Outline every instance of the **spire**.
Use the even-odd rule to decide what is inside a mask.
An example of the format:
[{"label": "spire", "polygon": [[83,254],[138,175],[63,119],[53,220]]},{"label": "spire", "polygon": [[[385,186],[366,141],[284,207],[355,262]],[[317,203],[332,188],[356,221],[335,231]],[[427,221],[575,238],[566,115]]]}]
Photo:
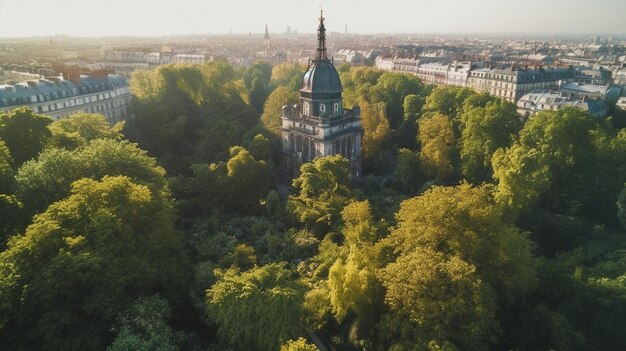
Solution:
[{"label": "spire", "polygon": [[268,27],[266,23],[265,28],[264,40],[270,40],[268,29]]},{"label": "spire", "polygon": [[320,9],[320,23],[318,27],[317,35],[318,45],[317,51],[317,55],[316,59],[319,60],[328,60],[326,53],[325,32],[324,19],[323,15],[323,11],[324,10]]}]

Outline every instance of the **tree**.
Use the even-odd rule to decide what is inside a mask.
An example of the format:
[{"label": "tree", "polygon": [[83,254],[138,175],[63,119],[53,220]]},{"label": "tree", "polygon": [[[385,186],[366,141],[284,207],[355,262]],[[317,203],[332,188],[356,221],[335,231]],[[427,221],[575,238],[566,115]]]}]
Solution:
[{"label": "tree", "polygon": [[259,207],[261,199],[265,197],[269,190],[269,171],[265,161],[262,160],[258,161],[245,149],[238,146],[230,148],[231,156],[226,165],[227,173],[227,177],[225,181],[228,187],[228,203],[229,207],[239,209],[245,209],[253,207]]},{"label": "tree", "polygon": [[527,295],[537,285],[536,262],[532,255],[532,243],[528,238],[528,234],[518,229],[503,216],[503,209],[494,201],[491,186],[474,187],[467,183],[453,187],[433,187],[422,195],[404,201],[396,215],[397,225],[381,243],[386,253],[388,263],[377,275],[386,289],[385,300],[392,310],[392,315],[382,316],[380,326],[381,332],[396,335],[388,343],[404,340],[414,343],[441,345],[451,342],[461,349],[485,349],[498,339],[500,324],[496,317],[496,308],[506,311]]},{"label": "tree", "polygon": [[408,120],[417,121],[420,115],[425,102],[424,98],[414,94],[410,94],[405,96],[403,104],[404,120]]},{"label": "tree", "polygon": [[338,323],[343,322],[350,311],[363,321],[372,323],[376,316],[377,307],[382,299],[382,289],[380,283],[376,277],[376,271],[377,263],[373,254],[373,244],[378,240],[378,230],[374,225],[368,201],[359,202],[353,201],[345,207],[342,213],[342,218],[345,224],[343,231],[345,238],[343,250],[345,254],[343,258],[337,259],[329,271],[328,281],[331,309],[334,316]]},{"label": "tree", "polygon": [[3,213],[0,217],[0,251],[4,248],[4,244],[10,235],[14,234],[16,228],[21,220],[21,209],[22,205],[14,195],[15,191],[15,175],[11,166],[12,160],[9,150],[3,140],[0,139],[0,213]]},{"label": "tree", "polygon": [[319,349],[313,344],[308,343],[304,338],[301,337],[296,340],[290,340],[285,344],[281,346],[280,351],[319,351]]},{"label": "tree", "polygon": [[28,162],[21,167],[16,177],[17,183],[16,195],[24,204],[27,214],[31,216],[45,210],[48,205],[69,195],[72,182],[82,178],[100,179],[106,175],[122,175],[130,177],[133,181],[143,184],[149,184],[165,191],[166,184],[164,177],[165,172],[162,168],[157,166],[156,161],[135,145],[125,141],[119,141],[108,139],[99,139],[90,142],[86,147],[70,151],[52,148],[43,152],[38,159]]},{"label": "tree", "polygon": [[465,100],[478,93],[468,88],[463,88],[447,86],[438,86],[427,96],[424,108],[425,111],[442,114],[454,120],[462,113]]},{"label": "tree", "polygon": [[414,325],[419,327],[420,340],[413,340],[425,344],[431,340],[438,342],[452,342],[463,349],[480,350],[488,350],[488,345],[494,342],[499,332],[499,327],[495,317],[496,303],[489,288],[476,273],[476,268],[455,255],[447,255],[428,248],[418,248],[413,251],[403,255],[380,271],[379,276],[386,288],[385,301],[390,307],[393,313],[405,314]]},{"label": "tree", "polygon": [[[373,86],[376,85],[378,80],[385,71],[375,69],[371,67],[351,67],[349,71],[340,73],[340,77],[343,89],[344,106],[352,106],[358,103],[360,104],[360,100],[364,97],[369,97]],[[371,103],[373,101],[367,100]]]},{"label": "tree", "polygon": [[104,116],[97,114],[77,113],[67,118],[61,119],[50,124],[48,127],[51,133],[51,137],[48,145],[52,147],[64,148],[70,150],[85,146],[92,140],[105,138],[118,140],[122,138],[121,132],[125,123],[120,122],[111,127]]},{"label": "tree", "polygon": [[279,86],[268,97],[263,108],[263,113],[260,119],[260,123],[263,129],[275,136],[280,136],[282,125],[281,117],[282,113],[282,107],[286,105],[291,106],[299,102],[299,97],[296,92],[284,86]]},{"label": "tree", "polygon": [[101,181],[82,179],[73,183],[70,196],[53,204],[30,225],[23,236],[16,236],[9,242],[8,249],[0,254],[0,328],[0,343],[20,345],[26,349],[59,350],[103,349],[113,320],[133,299],[159,291],[171,301],[177,301],[186,285],[189,266],[179,237],[174,228],[175,216],[169,194],[160,188],[137,184],[127,177],[105,177]]},{"label": "tree", "polygon": [[128,122],[125,133],[130,139],[136,141],[153,155],[173,174],[189,174],[191,165],[195,163],[210,163],[226,158],[230,147],[241,143],[243,134],[257,122],[257,116],[250,102],[250,97],[244,81],[239,78],[233,68],[226,62],[212,62],[201,65],[163,65],[151,71],[135,72],[129,83],[134,94],[133,109],[136,118]]},{"label": "tree", "polygon": [[261,112],[264,103],[271,91],[270,85],[270,81],[273,70],[272,66],[268,63],[264,62],[257,62],[244,70],[243,77],[245,84],[250,93],[250,102],[257,112]]},{"label": "tree", "polygon": [[32,110],[24,107],[15,109],[8,113],[4,113],[0,114],[0,139],[3,139],[10,151],[13,162],[12,166],[16,169],[25,162],[36,157],[43,150],[51,135],[47,127],[53,121],[49,117],[35,114]]},{"label": "tree", "polygon": [[4,141],[0,139],[0,194],[12,194],[14,191],[15,181],[14,176],[14,172],[11,166],[13,162],[10,152]]},{"label": "tree", "polygon": [[421,115],[422,108],[424,104],[424,98],[414,94],[409,94],[404,99],[403,108],[404,114],[402,122],[398,130],[398,145],[414,150],[417,148],[417,124],[418,119]]},{"label": "tree", "polygon": [[514,144],[511,148],[505,149],[498,149],[494,154],[492,158],[492,165],[494,172],[493,177],[498,181],[497,190],[495,197],[499,203],[503,204],[514,216],[530,209],[538,202],[542,193],[550,187],[551,180],[548,168],[543,163],[542,157],[539,150],[527,150]]},{"label": "tree", "polygon": [[618,211],[617,215],[619,220],[622,227],[626,228],[626,190],[622,190],[619,195],[617,203],[617,207]]},{"label": "tree", "polygon": [[[499,181],[497,197],[502,203],[506,204],[516,211],[528,208],[538,200],[544,208],[558,213],[578,214],[583,204],[587,203],[594,191],[587,186],[594,183],[596,158],[597,154],[594,139],[603,132],[589,114],[572,108],[556,111],[543,111],[533,116],[524,126],[517,141],[509,148],[496,153],[493,157],[494,178]],[[619,189],[617,189],[611,198],[616,199]]]},{"label": "tree", "polygon": [[276,86],[285,86],[293,91],[297,91],[299,89],[302,77],[305,71],[305,67],[299,64],[286,63],[282,63],[274,66],[272,70],[271,77],[271,83]]},{"label": "tree", "polygon": [[395,172],[404,192],[407,193],[414,193],[422,180],[419,155],[406,148],[402,148],[398,150],[398,160],[396,166]]},{"label": "tree", "polygon": [[124,312],[120,314],[117,319],[117,334],[114,341],[107,349],[107,351],[123,351],[127,350],[142,351],[176,351],[181,349],[177,346],[176,335],[167,322],[171,317],[171,309],[166,299],[162,298],[158,295],[147,297],[140,297]]},{"label": "tree", "polygon": [[423,88],[420,81],[415,76],[400,73],[390,72],[386,72],[381,75],[371,93],[372,97],[372,102],[384,102],[386,115],[389,121],[390,128],[395,130],[399,127],[404,118],[404,101],[406,96],[420,94]]},{"label": "tree", "polygon": [[293,180],[293,186],[300,191],[297,196],[290,196],[288,206],[299,221],[310,227],[316,227],[320,229],[325,229],[336,223],[343,208],[352,197],[351,191],[348,186],[351,178],[347,160],[339,155],[316,158],[311,162],[303,164],[300,169],[300,176]]},{"label": "tree", "polygon": [[421,144],[420,158],[423,169],[429,178],[433,178],[440,182],[450,181],[453,178],[455,171],[456,140],[455,140],[452,120],[439,113],[420,119],[419,124],[419,140]]},{"label": "tree", "polygon": [[272,158],[272,147],[271,142],[268,138],[261,134],[256,134],[253,138],[245,143],[245,149],[247,149],[256,160],[261,160],[267,162],[271,162]]},{"label": "tree", "polygon": [[290,277],[290,273],[283,264],[273,263],[241,273],[236,269],[229,269],[218,274],[219,280],[207,292],[207,305],[209,317],[217,326],[218,335],[223,342],[239,350],[277,350],[281,344],[299,335],[302,329],[300,322],[304,290],[304,285]]},{"label": "tree", "polygon": [[522,125],[514,105],[502,99],[487,103],[485,108],[475,108],[463,113],[460,118],[462,129],[460,145],[460,153],[463,176],[472,183],[478,184],[491,181],[492,172],[491,165],[491,159],[495,151],[499,148],[504,148],[510,146],[514,136],[518,133]]},{"label": "tree", "polygon": [[419,248],[427,248],[441,252],[447,255],[457,255],[461,259],[476,268],[476,272],[483,281],[489,284],[503,303],[507,303],[525,295],[536,283],[535,263],[531,251],[533,246],[527,235],[505,219],[502,208],[494,201],[490,186],[473,187],[466,182],[453,187],[433,187],[422,195],[404,201],[396,216],[398,224],[389,237],[391,245],[400,256],[407,255]]},{"label": "tree", "polygon": [[384,103],[379,103],[371,104],[362,99],[360,103],[361,111],[361,121],[363,129],[363,135],[361,145],[361,149],[365,166],[374,170],[382,168],[383,158],[387,141],[390,134],[390,129],[385,112],[385,107]]}]

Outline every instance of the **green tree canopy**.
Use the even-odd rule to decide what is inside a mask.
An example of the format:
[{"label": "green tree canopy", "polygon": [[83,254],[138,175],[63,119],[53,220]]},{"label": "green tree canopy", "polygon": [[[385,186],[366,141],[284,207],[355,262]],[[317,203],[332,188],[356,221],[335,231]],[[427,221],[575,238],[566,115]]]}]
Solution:
[{"label": "green tree canopy", "polygon": [[15,175],[12,166],[13,161],[10,153],[9,149],[4,141],[0,139],[0,194],[11,194],[14,192],[15,178],[14,180]]},{"label": "green tree canopy", "polygon": [[424,97],[413,94],[410,94],[405,96],[403,104],[403,108],[404,114],[402,122],[398,130],[398,145],[407,148],[414,150],[417,148],[417,122],[422,113],[422,109],[425,102]]},{"label": "green tree canopy", "polygon": [[289,206],[299,221],[310,227],[327,228],[338,221],[342,209],[353,196],[348,185],[351,177],[348,167],[348,161],[339,155],[316,158],[312,161],[301,166],[299,177],[293,180],[293,185],[300,193],[296,196],[289,196]]},{"label": "green tree canopy", "polygon": [[276,86],[285,86],[293,91],[297,91],[299,89],[302,77],[305,71],[305,67],[299,64],[286,63],[282,63],[274,66],[272,70],[271,77],[271,83]]},{"label": "green tree canopy", "polygon": [[290,106],[299,103],[299,97],[298,93],[284,86],[279,86],[268,97],[263,108],[263,113],[260,119],[260,123],[263,129],[279,138],[281,132],[282,124],[281,115],[282,117],[282,107],[286,105]]},{"label": "green tree canopy", "polygon": [[361,144],[361,150],[365,167],[374,170],[380,170],[382,166],[385,147],[391,132],[385,112],[385,105],[383,102],[371,104],[362,98],[360,102],[361,112],[361,122],[363,129],[363,134]]},{"label": "green tree canopy", "polygon": [[180,350],[176,342],[176,334],[167,323],[171,316],[171,309],[167,300],[157,295],[148,297],[141,297],[131,304],[128,309],[120,314],[117,319],[117,334],[114,341],[107,349],[107,351],[124,351],[128,350],[139,351],[176,351]]},{"label": "green tree canopy", "polygon": [[104,116],[97,114],[77,113],[67,118],[61,119],[50,124],[48,127],[51,132],[51,138],[48,144],[52,147],[64,148],[70,150],[87,145],[91,140],[104,138],[105,139],[122,139],[121,132],[125,123],[120,122],[111,127]]},{"label": "green tree canopy", "polygon": [[243,78],[246,86],[250,94],[250,102],[257,112],[261,113],[264,103],[271,91],[270,82],[273,70],[273,68],[269,63],[263,62],[255,62],[253,65],[245,69],[243,73]]},{"label": "green tree canopy", "polygon": [[9,242],[8,249],[0,254],[0,326],[4,327],[0,333],[0,338],[28,349],[55,350],[61,349],[70,350],[103,349],[109,337],[109,330],[116,316],[135,298],[159,291],[169,298],[179,296],[186,283],[188,266],[181,242],[174,228],[175,217],[169,194],[161,189],[135,183],[129,177],[104,177],[102,181],[82,179],[73,183],[70,196],[53,204],[30,225],[23,236],[16,236]]},{"label": "green tree canopy", "polygon": [[232,208],[243,208],[258,207],[261,199],[265,197],[269,190],[269,171],[265,161],[262,160],[258,161],[243,147],[236,146],[231,148],[231,157],[226,164],[227,174],[226,183],[228,187],[228,200]]},{"label": "green tree canopy", "polygon": [[340,323],[352,312],[363,322],[372,323],[375,319],[382,300],[382,287],[376,276],[377,263],[373,246],[379,236],[379,231],[374,222],[368,201],[359,202],[353,201],[342,210],[342,218],[345,225],[343,229],[344,238],[343,257],[336,260],[329,270],[328,282],[331,310],[336,320]]},{"label": "green tree canopy", "polygon": [[134,96],[133,105],[135,119],[129,121],[126,132],[130,139],[138,141],[142,147],[158,158],[171,173],[189,173],[190,164],[215,162],[228,156],[228,148],[241,142],[243,134],[256,123],[256,117],[245,82],[239,79],[233,68],[225,62],[212,62],[201,65],[168,65],[160,66],[154,70],[134,72],[130,82]]},{"label": "green tree canopy", "polygon": [[399,182],[405,193],[410,194],[415,192],[420,184],[423,180],[420,164],[419,154],[405,148],[398,149],[398,159],[395,170]]},{"label": "green tree canopy", "polygon": [[488,103],[484,108],[478,107],[465,112],[460,116],[462,129],[460,144],[460,155],[462,163],[462,172],[464,177],[472,183],[478,184],[492,180],[491,158],[497,149],[510,146],[514,137],[522,127],[515,105],[502,99]]},{"label": "green tree canopy", "polygon": [[487,350],[489,345],[495,341],[499,332],[499,327],[495,318],[496,304],[488,285],[484,283],[476,272],[476,268],[455,255],[449,255],[426,248],[417,248],[411,252],[403,255],[380,271],[379,275],[386,289],[385,302],[390,306],[392,313],[407,316],[408,320],[418,327],[418,340],[412,340],[413,344],[418,343],[424,345],[432,340],[438,343],[451,342],[463,349],[474,350]]},{"label": "green tree canopy", "polygon": [[301,317],[301,306],[303,301],[304,287],[299,281],[293,279],[289,270],[285,269],[283,264],[275,263],[260,267],[256,267],[246,272],[240,272],[236,269],[230,269],[218,274],[218,280],[207,292],[207,304],[209,317],[216,323],[219,337],[222,341],[238,350],[276,350],[284,343],[300,334],[302,330]]},{"label": "green tree canopy", "polygon": [[386,72],[381,75],[371,93],[372,98],[372,102],[385,102],[386,114],[388,118],[390,127],[395,130],[399,127],[404,118],[404,107],[405,97],[411,95],[416,95],[422,93],[423,88],[419,79],[412,75],[392,72]]},{"label": "green tree canopy", "polygon": [[247,150],[240,146],[235,146],[230,149],[232,155],[227,162],[223,162],[208,164],[194,164],[192,168],[193,176],[188,177],[180,176],[174,179],[170,183],[173,192],[178,201],[179,208],[185,217],[191,217],[204,215],[209,216],[214,210],[218,209],[243,213],[251,212],[260,208],[262,199],[268,194],[270,186],[269,168],[266,162],[262,160],[256,160]]},{"label": "green tree canopy", "polygon": [[463,88],[448,86],[438,86],[427,96],[424,108],[426,111],[434,113],[439,113],[449,117],[452,119],[456,119],[463,111],[464,101],[477,93],[468,88]]},{"label": "green tree canopy", "polygon": [[14,234],[15,229],[19,224],[21,220],[21,209],[22,205],[17,198],[13,195],[15,191],[15,173],[12,168],[12,159],[9,150],[3,140],[0,139],[0,212],[3,216],[0,216],[0,251],[4,246],[4,244],[10,235]]},{"label": "green tree canopy", "polygon": [[36,114],[31,110],[25,107],[13,109],[10,113],[0,113],[0,139],[3,139],[10,151],[13,162],[13,165],[16,169],[25,162],[34,158],[42,151],[50,138],[51,134],[47,127],[53,120],[46,116]]},{"label": "green tree canopy", "polygon": [[617,203],[618,214],[618,218],[622,227],[626,228],[626,188],[620,192]]},{"label": "green tree canopy", "polygon": [[[544,208],[558,213],[577,214],[596,189],[590,189],[589,185],[594,183],[597,149],[595,145],[598,135],[603,132],[589,114],[575,109],[568,108],[557,111],[544,111],[533,116],[524,126],[518,138],[510,148],[498,150],[493,157],[494,178],[498,180],[497,199],[517,212],[529,208],[539,201]],[[615,200],[620,189],[616,189],[612,197]]]},{"label": "green tree canopy", "polygon": [[419,124],[419,140],[421,145],[420,158],[423,170],[429,178],[433,178],[440,182],[445,182],[450,180],[454,177],[455,171],[455,163],[457,149],[452,120],[444,115],[437,113],[420,119]]},{"label": "green tree canopy", "polygon": [[526,234],[504,219],[502,208],[494,202],[490,186],[472,187],[468,182],[454,187],[433,187],[422,195],[404,201],[397,215],[398,224],[389,237],[396,252],[405,256],[421,246],[450,255],[456,255],[476,268],[476,272],[486,283],[490,284],[505,302],[524,295],[536,282],[535,264],[531,251],[533,245]]},{"label": "green tree canopy", "polygon": [[150,184],[160,189],[164,189],[166,185],[164,177],[165,172],[162,168],[157,166],[155,160],[137,146],[126,141],[118,141],[110,139],[99,139],[90,142],[87,146],[71,151],[53,148],[43,152],[37,160],[29,161],[20,168],[16,177],[17,181],[17,196],[24,203],[29,217],[44,210],[48,205],[69,195],[72,182],[82,178],[90,178],[98,180],[107,175],[124,175],[141,184]]},{"label": "green tree canopy", "polygon": [[281,346],[280,351],[319,351],[319,349],[313,344],[308,343],[304,338],[301,337],[296,340],[290,340],[285,344]]}]

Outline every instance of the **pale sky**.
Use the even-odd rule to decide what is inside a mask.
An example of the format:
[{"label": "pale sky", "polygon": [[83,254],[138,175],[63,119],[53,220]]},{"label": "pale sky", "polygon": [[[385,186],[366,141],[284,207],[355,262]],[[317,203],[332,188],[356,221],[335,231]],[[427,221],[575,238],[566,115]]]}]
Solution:
[{"label": "pale sky", "polygon": [[324,7],[327,30],[343,32],[346,24],[350,33],[553,33],[626,34],[626,0],[377,0],[183,0],[0,0],[0,37],[48,36],[58,34],[93,37],[97,36],[146,35],[213,34],[228,33],[230,28],[235,33],[262,33],[266,23],[272,33],[283,33],[288,25],[302,33],[311,33],[315,31],[320,4]]}]

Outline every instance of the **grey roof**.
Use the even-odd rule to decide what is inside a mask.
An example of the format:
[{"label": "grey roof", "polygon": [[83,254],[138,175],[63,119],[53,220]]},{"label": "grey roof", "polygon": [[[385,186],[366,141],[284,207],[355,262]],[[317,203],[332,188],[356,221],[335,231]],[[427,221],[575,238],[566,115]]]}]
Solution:
[{"label": "grey roof", "polygon": [[[36,81],[27,81],[19,83],[15,85],[0,85],[0,107],[16,106],[27,105],[36,102],[52,101],[74,96],[79,96],[98,92],[111,90],[117,87],[128,86],[127,78],[117,75],[108,75],[108,77],[95,77],[82,74],[80,83],[74,83],[69,80],[59,79],[40,79]],[[41,101],[37,101],[37,96],[41,96]],[[35,96],[35,101],[31,100]]]},{"label": "grey roof", "polygon": [[315,93],[333,93],[342,92],[342,88],[339,76],[333,64],[328,60],[315,60],[303,77],[300,91]]},{"label": "grey roof", "polygon": [[607,106],[604,101],[584,100],[575,98],[561,92],[541,91],[534,91],[521,97],[517,103],[517,107],[537,112],[543,110],[550,110],[554,108],[572,107],[587,111],[592,115],[598,117],[602,117],[606,116],[607,110]]}]

